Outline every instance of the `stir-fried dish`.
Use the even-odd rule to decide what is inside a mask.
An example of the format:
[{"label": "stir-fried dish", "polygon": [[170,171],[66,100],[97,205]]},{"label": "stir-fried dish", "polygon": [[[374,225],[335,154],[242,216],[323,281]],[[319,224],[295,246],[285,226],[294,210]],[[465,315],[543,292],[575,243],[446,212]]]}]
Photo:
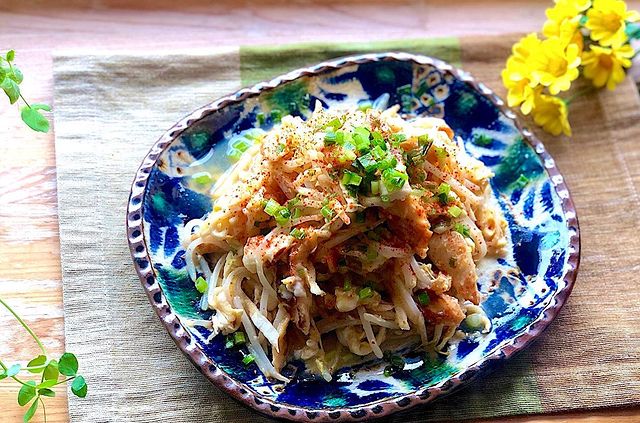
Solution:
[{"label": "stir-fried dish", "polygon": [[489,322],[478,305],[482,298],[477,286],[476,264],[487,255],[499,255],[506,244],[506,224],[498,208],[493,206],[490,184],[491,171],[467,153],[443,120],[435,118],[402,119],[394,106],[386,110],[326,110],[319,108],[306,120],[286,115],[278,126],[255,139],[253,145],[245,144],[237,163],[221,176],[211,191],[214,207],[206,217],[190,221],[185,227],[184,239],[188,272],[202,295],[200,307],[214,311],[210,321],[202,323],[212,329],[212,338],[220,334],[227,336],[227,345],[246,344],[245,363],[255,362],[265,376],[287,382],[281,371],[289,360],[303,360],[309,369],[329,380],[336,369],[357,357],[377,357],[415,344],[446,355],[447,344],[465,318],[489,331]]}]

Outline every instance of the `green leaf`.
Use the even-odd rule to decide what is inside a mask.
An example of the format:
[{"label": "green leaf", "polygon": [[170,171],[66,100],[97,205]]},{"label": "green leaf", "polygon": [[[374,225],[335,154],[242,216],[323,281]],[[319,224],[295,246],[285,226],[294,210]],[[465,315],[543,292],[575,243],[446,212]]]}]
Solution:
[{"label": "green leaf", "polygon": [[31,108],[38,110],[43,110],[49,112],[51,111],[51,106],[47,104],[41,103],[33,103],[32,105],[31,103]]},{"label": "green leaf", "polygon": [[84,398],[87,394],[87,385],[85,380],[83,376],[77,376],[73,381],[71,387],[72,392],[77,396],[81,398]]},{"label": "green leaf", "polygon": [[21,389],[19,390],[18,397],[18,403],[20,406],[24,406],[35,397],[37,393],[36,390],[34,381],[28,381],[26,385],[22,385]]},{"label": "green leaf", "polygon": [[6,71],[6,77],[11,79],[17,83],[18,85],[22,82],[24,78],[22,72],[14,65],[11,70],[11,67],[7,73]]},{"label": "green leaf", "polygon": [[47,133],[50,127],[50,123],[37,109],[28,106],[24,106],[21,110],[21,118],[29,127],[35,131]]},{"label": "green leaf", "polygon": [[43,388],[38,390],[38,394],[41,396],[51,397],[55,397],[55,391],[51,390],[53,389],[45,388]]},{"label": "green leaf", "polygon": [[61,357],[58,363],[58,369],[60,373],[66,376],[75,376],[78,370],[78,363],[77,359],[75,355],[71,353],[64,353]]},{"label": "green leaf", "polygon": [[16,375],[20,372],[21,368],[22,367],[18,364],[13,364],[6,372],[6,373],[8,377],[12,377]]},{"label": "green leaf", "polygon": [[59,376],[58,364],[56,360],[51,360],[51,361],[47,366],[44,371],[44,380],[57,380]]},{"label": "green leaf", "polygon": [[[46,363],[47,358],[43,355],[41,355],[33,359],[28,363],[27,367],[31,367],[42,366]],[[43,367],[39,369],[27,370],[31,373],[38,374],[36,373],[41,373],[44,371],[44,367]]]},{"label": "green leaf", "polygon": [[46,380],[37,385],[37,389],[48,388],[49,388],[56,385],[58,382],[57,380],[53,379],[50,379]]},{"label": "green leaf", "polygon": [[18,100],[20,94],[20,90],[18,85],[12,78],[6,77],[0,84],[0,86],[8,97],[12,105]]},{"label": "green leaf", "polygon": [[0,372],[0,380],[4,379],[8,377],[5,371],[3,370],[4,371]]},{"label": "green leaf", "polygon": [[26,423],[30,421],[33,417],[38,407],[38,400],[36,399],[32,404],[23,417],[23,422]]},{"label": "green leaf", "polygon": [[13,61],[15,57],[15,51],[13,50],[9,50],[6,54],[6,60],[9,62]]}]

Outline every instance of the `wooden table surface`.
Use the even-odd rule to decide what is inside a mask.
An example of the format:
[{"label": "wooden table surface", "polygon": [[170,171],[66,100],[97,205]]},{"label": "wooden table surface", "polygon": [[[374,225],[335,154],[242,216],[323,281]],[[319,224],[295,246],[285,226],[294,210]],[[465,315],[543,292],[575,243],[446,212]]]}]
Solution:
[{"label": "wooden table surface", "polygon": [[[52,51],[56,49],[84,49],[151,50],[172,47],[277,43],[323,40],[354,41],[533,31],[539,29],[544,19],[544,10],[552,1],[449,0],[408,2],[371,0],[353,1],[328,0],[316,1],[249,1],[145,0],[1,0],[0,5],[0,52],[12,48],[17,51],[16,62],[25,74],[22,90],[26,98],[35,102],[52,103]],[[42,134],[31,132],[21,123],[18,107],[10,107],[4,98],[0,103],[0,297],[8,301],[36,332],[52,353],[59,354],[63,351],[64,333],[56,190],[56,167],[53,132]],[[0,359],[11,362],[36,356],[36,346],[4,310],[0,308]],[[621,409],[501,419],[512,422],[640,422],[640,409]],[[23,409],[16,404],[17,384],[5,380],[0,383],[0,422],[11,423],[22,421]],[[58,397],[47,399],[48,422],[67,422],[68,418],[66,392],[58,392]],[[636,10],[640,9],[640,0],[627,2]],[[43,421],[39,410],[34,421]]]}]

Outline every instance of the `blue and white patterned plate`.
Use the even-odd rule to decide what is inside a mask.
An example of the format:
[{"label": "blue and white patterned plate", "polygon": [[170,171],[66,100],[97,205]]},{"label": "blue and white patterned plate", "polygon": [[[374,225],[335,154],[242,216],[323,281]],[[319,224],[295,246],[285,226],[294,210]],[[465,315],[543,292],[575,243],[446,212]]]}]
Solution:
[{"label": "blue and white patterned plate", "polygon": [[[309,421],[366,420],[430,401],[469,381],[493,361],[508,358],[542,332],[559,311],[571,291],[579,261],[579,233],[577,217],[567,189],[553,161],[540,142],[516,120],[501,99],[467,73],[433,58],[402,53],[385,53],[344,58],[301,69],[218,100],[192,113],[163,135],[147,155],[135,177],[128,206],[127,231],[134,264],[154,309],[180,348],[210,381],[260,412],[287,419]],[[191,175],[204,170],[217,175],[230,165],[225,152],[257,127],[267,131],[282,114],[307,116],[317,100],[325,107],[342,107],[370,101],[379,106],[399,104],[407,115],[426,114],[444,118],[469,151],[493,170],[492,188],[509,224],[508,254],[504,258],[484,260],[479,267],[479,288],[486,297],[482,306],[492,323],[491,333],[464,336],[451,343],[448,356],[428,359],[418,351],[405,351],[406,369],[391,376],[383,376],[384,362],[375,360],[340,370],[331,383],[308,376],[300,362],[289,365],[284,372],[294,378],[288,385],[265,379],[254,365],[242,365],[240,353],[225,349],[221,336],[206,344],[207,330],[185,324],[190,320],[210,317],[196,306],[199,296],[188,276],[178,234],[185,221],[205,215],[211,208],[211,201],[205,193],[208,188],[195,182]]]}]

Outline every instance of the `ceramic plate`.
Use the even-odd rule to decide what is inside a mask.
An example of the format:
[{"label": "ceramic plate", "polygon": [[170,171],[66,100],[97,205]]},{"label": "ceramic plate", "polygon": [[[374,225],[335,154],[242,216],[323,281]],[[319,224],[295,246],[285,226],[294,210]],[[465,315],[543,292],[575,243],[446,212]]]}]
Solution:
[{"label": "ceramic plate", "polygon": [[[483,83],[475,81],[469,74],[433,58],[402,53],[386,53],[343,58],[295,71],[220,99],[192,113],[164,134],[146,156],[135,177],[128,206],[127,231],[134,264],[152,305],[171,336],[200,371],[224,391],[262,413],[287,419],[312,421],[367,420],[432,401],[466,383],[493,362],[510,357],[541,333],[556,315],[572,290],[579,259],[579,234],[577,218],[566,185],[545,148]],[[474,334],[451,343],[448,356],[429,360],[417,351],[405,351],[406,369],[392,376],[383,376],[384,362],[374,359],[360,365],[341,369],[330,383],[310,377],[300,363],[289,364],[283,373],[294,378],[287,386],[264,378],[255,365],[243,366],[239,352],[225,349],[221,335],[208,344],[203,340],[210,334],[205,329],[189,327],[186,322],[211,316],[197,308],[198,294],[186,272],[183,247],[179,244],[179,228],[188,220],[201,217],[212,208],[205,187],[194,182],[190,175],[205,170],[217,175],[230,165],[225,152],[254,128],[269,129],[282,113],[307,116],[317,100],[325,107],[349,106],[368,100],[381,107],[400,103],[402,114],[441,116],[462,139],[467,150],[493,170],[492,188],[509,224],[508,254],[504,258],[483,260],[479,268],[479,289],[487,297],[481,305],[493,323],[490,334]]]}]

